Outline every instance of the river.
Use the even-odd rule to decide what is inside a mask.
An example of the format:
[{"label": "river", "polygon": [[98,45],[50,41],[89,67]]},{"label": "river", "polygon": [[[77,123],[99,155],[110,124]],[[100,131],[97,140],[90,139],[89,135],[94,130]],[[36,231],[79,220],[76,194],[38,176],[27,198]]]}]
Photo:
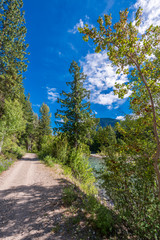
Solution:
[{"label": "river", "polygon": [[89,161],[90,165],[93,170],[93,173],[96,179],[97,180],[95,184],[98,189],[99,194],[102,200],[102,202],[106,202],[108,206],[113,207],[114,205],[112,201],[110,201],[106,194],[104,187],[103,189],[101,185],[103,183],[102,179],[100,179],[101,174],[103,173],[103,169],[105,165],[104,161],[106,161],[102,158],[91,156],[90,156]]}]

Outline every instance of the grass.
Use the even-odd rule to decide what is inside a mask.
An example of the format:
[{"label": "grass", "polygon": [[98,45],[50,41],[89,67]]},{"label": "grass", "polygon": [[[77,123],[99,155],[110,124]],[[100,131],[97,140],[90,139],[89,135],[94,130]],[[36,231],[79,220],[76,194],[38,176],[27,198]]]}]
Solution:
[{"label": "grass", "polygon": [[80,220],[85,221],[86,226],[87,225],[91,225],[95,231],[102,235],[108,236],[113,234],[115,226],[115,218],[116,216],[114,212],[101,204],[94,196],[88,196],[86,195],[77,188],[72,186],[66,186],[68,187],[64,188],[63,195],[63,203],[65,207],[70,207],[70,211],[73,215],[75,215],[70,218],[70,224],[73,225],[77,225],[82,221]]},{"label": "grass", "polygon": [[13,164],[14,160],[11,158],[7,159],[5,156],[1,155],[0,158],[0,173],[6,170]]}]

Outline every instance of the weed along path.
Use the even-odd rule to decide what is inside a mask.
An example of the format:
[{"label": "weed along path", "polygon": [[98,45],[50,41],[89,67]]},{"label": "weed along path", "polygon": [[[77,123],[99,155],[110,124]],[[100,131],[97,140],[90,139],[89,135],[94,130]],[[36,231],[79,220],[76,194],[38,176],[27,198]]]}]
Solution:
[{"label": "weed along path", "polygon": [[76,217],[76,213],[71,213],[69,208],[65,207],[62,200],[63,196],[63,189],[67,186],[73,184],[66,180],[63,176],[59,169],[55,167],[52,169],[42,164],[37,158],[35,154],[27,153],[23,158],[15,163],[11,168],[0,175],[0,239],[5,240],[35,240],[39,239],[46,240],[61,240],[84,239],[98,239],[95,234],[91,234],[91,229],[85,225],[85,221],[82,220],[77,222],[73,221],[73,217]]}]

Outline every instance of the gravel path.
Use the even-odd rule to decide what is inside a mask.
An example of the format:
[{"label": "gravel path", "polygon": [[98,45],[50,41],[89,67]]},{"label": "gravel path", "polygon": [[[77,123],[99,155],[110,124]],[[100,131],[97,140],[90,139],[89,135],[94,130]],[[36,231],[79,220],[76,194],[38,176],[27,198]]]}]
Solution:
[{"label": "gravel path", "polygon": [[38,161],[35,154],[28,153],[20,160],[15,163],[11,168],[0,175],[0,239],[7,240],[35,240],[39,239],[41,240],[48,239],[65,240],[76,239],[67,231],[64,216],[65,209],[62,205],[62,191],[63,187],[70,183],[66,180],[60,177],[60,173],[56,175],[55,171],[45,166]]}]

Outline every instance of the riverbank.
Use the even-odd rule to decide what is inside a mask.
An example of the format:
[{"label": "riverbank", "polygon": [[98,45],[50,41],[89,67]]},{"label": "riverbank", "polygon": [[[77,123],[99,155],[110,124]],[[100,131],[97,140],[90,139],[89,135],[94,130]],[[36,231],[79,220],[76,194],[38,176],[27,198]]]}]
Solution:
[{"label": "riverbank", "polygon": [[100,158],[102,159],[106,156],[100,156],[102,155],[95,153],[97,154],[90,154],[91,157]]}]

